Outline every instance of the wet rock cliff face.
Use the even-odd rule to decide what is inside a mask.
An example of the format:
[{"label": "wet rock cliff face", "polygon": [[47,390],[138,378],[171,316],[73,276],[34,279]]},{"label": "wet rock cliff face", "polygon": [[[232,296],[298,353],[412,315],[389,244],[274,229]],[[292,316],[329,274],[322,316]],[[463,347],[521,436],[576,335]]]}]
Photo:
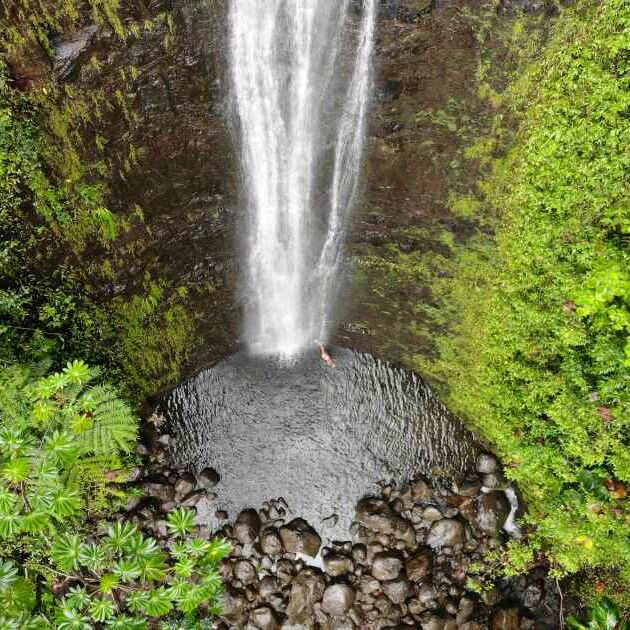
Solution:
[{"label": "wet rock cliff face", "polygon": [[[134,75],[127,95],[132,121],[117,114],[107,117],[93,130],[107,140],[106,155],[119,164],[132,146],[138,163],[111,182],[111,206],[127,214],[137,205],[144,210],[144,225],[137,224],[118,244],[120,268],[105,300],[116,294],[130,295],[140,289],[148,273],[153,279],[167,279],[173,287],[190,288],[190,308],[200,315],[200,334],[188,371],[214,363],[232,353],[238,344],[240,314],[237,290],[239,255],[237,238],[238,178],[233,138],[229,124],[225,48],[225,3],[221,0],[154,0],[144,3],[128,2],[124,4],[137,21],[139,11],[152,18],[162,12],[172,17],[171,26],[163,23],[124,44],[105,29],[61,35],[57,43],[57,75],[82,90],[101,88],[114,100],[122,72]],[[460,154],[466,140],[446,117],[443,125],[421,113],[473,107],[477,47],[470,25],[462,16],[462,9],[476,5],[474,0],[383,0],[376,57],[376,94],[366,152],[365,193],[354,214],[349,241],[350,257],[387,257],[389,249],[422,247],[409,235],[438,216],[450,222],[447,206],[448,194],[461,179]],[[345,299],[344,318],[336,342],[378,354],[385,359],[397,359],[419,341],[405,332],[414,315],[413,304],[423,298],[423,287],[401,297],[405,309],[393,308],[389,296],[380,296],[373,286],[374,277],[359,271]],[[93,54],[99,58],[103,68],[96,76],[84,70]]]},{"label": "wet rock cliff face", "polygon": [[464,17],[477,3],[466,0],[427,1],[423,0],[393,0],[384,7],[376,59],[377,82],[371,129],[367,153],[364,198],[355,211],[349,239],[349,252],[354,263],[352,293],[340,331],[340,341],[392,360],[399,360],[410,351],[423,352],[424,340],[410,332],[412,322],[417,319],[416,305],[428,299],[428,288],[415,280],[402,289],[382,280],[388,263],[415,251],[427,252],[434,244],[426,242],[427,233],[438,223],[452,231],[465,233],[466,226],[453,220],[448,207],[449,193],[464,189],[475,176],[464,163],[462,153],[476,124],[475,118],[482,116],[476,94],[475,74],[478,61],[478,47],[470,21]]},{"label": "wet rock cliff face", "polygon": [[[53,72],[58,80],[82,94],[104,94],[112,109],[100,105],[102,117],[94,116],[82,132],[85,137],[84,158],[86,162],[102,161],[108,165],[108,205],[121,216],[129,218],[130,229],[122,235],[110,251],[90,251],[91,262],[110,263],[114,271],[111,283],[98,280],[97,293],[104,304],[119,296],[125,298],[144,292],[149,281],[168,285],[167,293],[186,288],[188,309],[199,317],[199,330],[188,369],[212,363],[231,353],[237,344],[238,324],[236,285],[238,258],[235,245],[236,165],[228,113],[223,36],[225,3],[221,0],[123,0],[120,12],[127,34],[123,42],[108,26],[87,23],[83,29],[59,34],[54,40],[54,56],[48,67],[33,53],[33,63],[16,65],[14,74],[23,88],[37,87],[40,76]],[[96,151],[94,141],[98,136],[102,151]],[[141,209],[143,219],[135,218]]]},{"label": "wet rock cliff face", "polygon": [[193,363],[213,362],[231,352],[236,342],[238,317],[235,311],[236,260],[234,241],[234,222],[236,202],[235,163],[232,139],[227,123],[223,50],[221,35],[224,7],[221,1],[167,0],[150,2],[147,10],[153,15],[165,10],[173,17],[171,30],[164,24],[124,46],[112,38],[104,37],[98,42],[109,69],[104,81],[115,81],[117,73],[134,66],[138,69],[131,101],[135,122],[131,124],[111,119],[105,135],[110,139],[112,153],[120,152],[122,144],[130,144],[137,148],[140,163],[128,176],[113,183],[113,206],[125,211],[137,204],[144,210],[146,229],[133,230],[128,238],[135,251],[119,280],[124,291],[134,290],[148,271],[153,278],[165,278],[175,287],[192,288],[190,308],[202,315],[198,348],[204,348],[193,359]]}]

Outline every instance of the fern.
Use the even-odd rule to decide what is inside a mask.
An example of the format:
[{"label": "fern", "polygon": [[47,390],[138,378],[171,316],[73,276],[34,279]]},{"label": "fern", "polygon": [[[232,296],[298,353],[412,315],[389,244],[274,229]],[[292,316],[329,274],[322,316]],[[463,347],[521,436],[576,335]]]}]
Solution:
[{"label": "fern", "polygon": [[114,389],[106,385],[96,385],[84,392],[79,401],[90,410],[93,418],[93,423],[91,427],[76,436],[78,441],[84,446],[87,452],[98,455],[110,454],[120,452],[127,453],[131,451],[137,441],[137,421],[130,409],[117,395]]}]

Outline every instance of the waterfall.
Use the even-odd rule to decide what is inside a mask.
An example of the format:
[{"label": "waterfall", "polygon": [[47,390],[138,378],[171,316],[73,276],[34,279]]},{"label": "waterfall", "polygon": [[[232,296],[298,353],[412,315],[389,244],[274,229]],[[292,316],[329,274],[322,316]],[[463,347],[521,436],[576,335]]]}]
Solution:
[{"label": "waterfall", "polygon": [[231,77],[238,128],[246,210],[243,293],[245,304],[245,340],[253,353],[290,356],[328,337],[331,315],[337,291],[347,217],[357,194],[371,78],[371,63],[378,0],[364,0],[362,11],[356,11],[356,0],[229,0],[229,32]]}]

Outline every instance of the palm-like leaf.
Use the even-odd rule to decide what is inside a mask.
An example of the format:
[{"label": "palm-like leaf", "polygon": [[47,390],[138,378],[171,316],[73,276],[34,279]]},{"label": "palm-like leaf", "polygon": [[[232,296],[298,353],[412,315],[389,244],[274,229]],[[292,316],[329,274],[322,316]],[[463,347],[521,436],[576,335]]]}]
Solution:
[{"label": "palm-like leaf", "polygon": [[148,625],[146,620],[134,618],[127,616],[119,616],[109,620],[106,624],[107,628],[111,628],[115,630],[147,630]]},{"label": "palm-like leaf", "polygon": [[100,598],[95,598],[92,602],[88,610],[92,618],[96,621],[102,623],[115,616],[116,609],[114,604],[110,599]]},{"label": "palm-like leaf", "polygon": [[54,562],[62,571],[67,572],[78,570],[80,561],[80,557],[82,545],[79,536],[75,534],[66,533],[61,535],[53,544],[51,550],[51,556]]},{"label": "palm-like leaf", "polygon": [[150,617],[161,617],[167,614],[173,610],[173,604],[167,589],[161,587],[151,591],[148,598],[142,603],[142,611]]},{"label": "palm-like leaf", "polygon": [[141,569],[135,561],[128,559],[123,559],[115,564],[112,569],[113,573],[119,577],[124,583],[129,583],[141,576]]},{"label": "palm-like leaf", "polygon": [[56,616],[56,626],[57,630],[91,630],[93,628],[90,617],[75,609],[67,606],[62,606],[57,609]]},{"label": "palm-like leaf", "polygon": [[127,545],[133,541],[138,533],[136,526],[131,523],[118,521],[116,522],[108,528],[107,535],[106,545],[114,550],[115,552],[120,553],[125,549]]},{"label": "palm-like leaf", "polygon": [[93,425],[77,436],[87,451],[96,454],[108,454],[120,452],[130,452],[135,445],[137,437],[137,421],[130,409],[117,395],[116,391],[107,385],[96,385],[85,393],[80,400],[86,411],[90,411],[93,415],[94,420]]},{"label": "palm-like leaf", "polygon": [[91,601],[90,595],[88,594],[87,589],[83,586],[75,586],[70,588],[65,598],[65,605],[75,610],[82,611],[88,607]]},{"label": "palm-like leaf", "polygon": [[180,507],[169,514],[167,522],[167,527],[171,533],[176,536],[183,537],[195,529],[195,512],[189,509]]},{"label": "palm-like leaf", "polygon": [[6,561],[0,559],[0,592],[4,592],[14,584],[18,578],[18,569],[14,562],[10,560]]},{"label": "palm-like leaf", "polygon": [[0,538],[8,539],[14,536],[21,531],[22,525],[22,521],[20,515],[16,513],[11,514],[0,514]]},{"label": "palm-like leaf", "polygon": [[14,512],[17,499],[16,495],[10,490],[4,486],[0,486],[0,514],[11,514]]},{"label": "palm-like leaf", "polygon": [[108,556],[104,547],[99,544],[92,543],[88,544],[82,544],[79,551],[79,564],[95,572],[100,572],[107,566],[108,560]]}]

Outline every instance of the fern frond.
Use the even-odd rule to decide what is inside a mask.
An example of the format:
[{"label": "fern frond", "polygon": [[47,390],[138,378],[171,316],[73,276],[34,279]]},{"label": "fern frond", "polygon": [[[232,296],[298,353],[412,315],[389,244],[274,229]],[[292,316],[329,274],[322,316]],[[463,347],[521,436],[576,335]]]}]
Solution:
[{"label": "fern frond", "polygon": [[86,451],[95,455],[112,454],[120,452],[130,452],[137,441],[138,423],[129,406],[120,399],[114,389],[106,385],[96,385],[88,390],[81,396],[81,400],[90,406],[94,424],[76,437],[84,446]]}]

